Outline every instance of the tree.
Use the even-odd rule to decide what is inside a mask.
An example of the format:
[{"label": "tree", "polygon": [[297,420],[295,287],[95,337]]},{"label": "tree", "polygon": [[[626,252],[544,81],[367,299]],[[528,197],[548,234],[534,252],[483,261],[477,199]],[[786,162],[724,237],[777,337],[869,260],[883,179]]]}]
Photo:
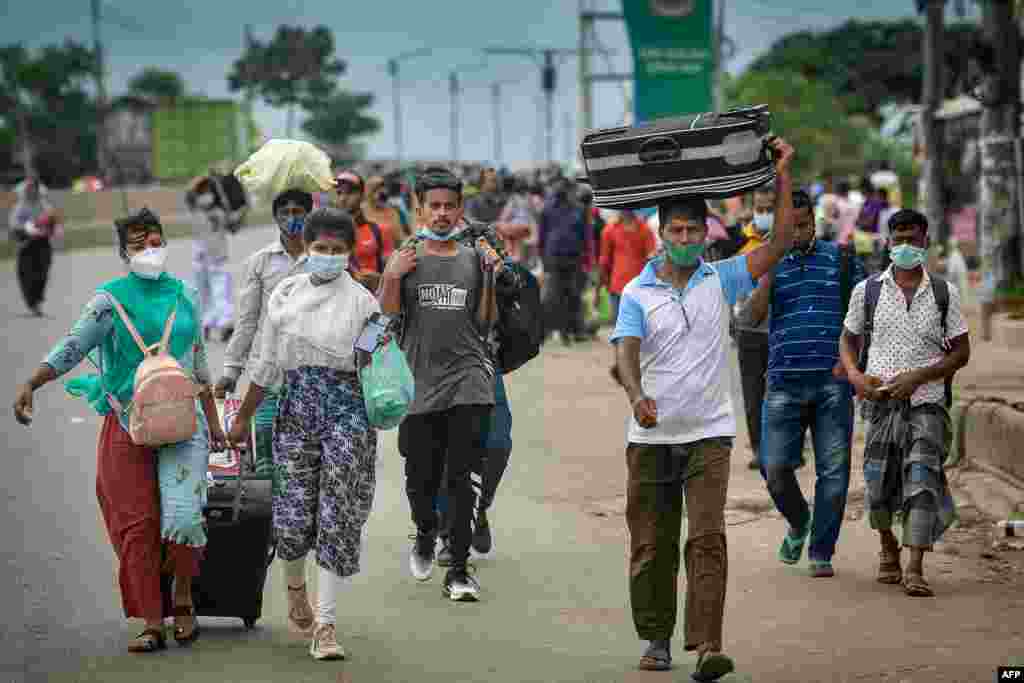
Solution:
[{"label": "tree", "polygon": [[[798,72],[813,80],[825,79],[842,99],[848,112],[868,115],[878,123],[877,112],[880,106],[888,102],[910,103],[919,101],[922,94],[924,74],[923,47],[925,30],[913,18],[895,21],[866,21],[850,20],[836,28],[823,32],[802,31],[789,34],[775,42],[769,51],[751,64],[750,70],[777,70]],[[946,27],[944,45],[941,54],[943,69],[947,75],[942,93],[945,98],[959,94],[970,76],[969,64],[965,56],[976,51],[981,43],[981,32],[975,25],[959,22]]]},{"label": "tree", "polygon": [[[18,156],[26,173],[43,172],[44,179],[50,175],[50,182],[62,182],[71,174],[94,168],[96,149],[96,104],[86,88],[95,71],[95,55],[91,50],[69,39],[62,45],[50,45],[37,50],[30,50],[19,44],[0,46],[0,118],[12,123],[18,140]],[[45,169],[36,167],[42,159]]]},{"label": "tree", "polygon": [[319,142],[326,145],[341,146],[350,144],[355,138],[377,132],[380,128],[380,121],[364,111],[372,105],[373,94],[336,92],[327,99],[309,108],[310,115],[303,123],[300,128]]},{"label": "tree", "polygon": [[318,26],[310,30],[297,26],[278,26],[274,37],[268,44],[251,38],[242,57],[235,61],[228,77],[229,87],[232,92],[244,90],[257,94],[270,106],[288,108],[287,136],[292,136],[295,107],[300,105],[314,109],[334,92],[338,79],[346,70],[345,62],[333,56],[335,47],[332,33],[326,26]]},{"label": "tree", "polygon": [[870,129],[865,120],[850,116],[844,108],[842,100],[824,80],[813,80],[793,71],[762,71],[750,69],[737,78],[729,80],[725,87],[726,107],[759,104],[768,105],[772,118],[772,130],[792,144],[797,151],[793,161],[793,171],[796,178],[804,181],[821,176],[826,173],[849,173],[863,171],[862,151]]},{"label": "tree", "polygon": [[177,100],[185,95],[185,84],[180,75],[175,72],[169,71],[154,67],[147,67],[131,79],[128,84],[128,89],[131,94],[161,100]]}]

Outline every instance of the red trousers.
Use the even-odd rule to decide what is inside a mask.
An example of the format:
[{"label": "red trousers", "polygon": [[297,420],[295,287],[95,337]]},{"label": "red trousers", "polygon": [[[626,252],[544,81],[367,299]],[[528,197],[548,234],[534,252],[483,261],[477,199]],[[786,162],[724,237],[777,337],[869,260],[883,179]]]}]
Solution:
[{"label": "red trousers", "polygon": [[115,416],[111,414],[105,418],[98,443],[96,493],[109,538],[119,561],[119,583],[125,617],[158,620],[170,614],[170,596],[161,589],[161,571],[178,576],[198,577],[201,551],[187,546],[162,542],[160,503],[156,456],[154,449],[134,444]]}]

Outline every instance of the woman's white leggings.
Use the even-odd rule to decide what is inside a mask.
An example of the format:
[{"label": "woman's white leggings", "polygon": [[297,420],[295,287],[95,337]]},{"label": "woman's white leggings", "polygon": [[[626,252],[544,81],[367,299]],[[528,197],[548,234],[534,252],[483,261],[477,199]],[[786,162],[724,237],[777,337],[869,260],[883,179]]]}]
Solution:
[{"label": "woman's white leggings", "polygon": [[[337,598],[345,584],[349,583],[352,577],[341,577],[327,569],[318,566],[316,619],[319,624],[336,624],[336,618]],[[286,579],[288,586],[296,588],[306,583],[306,559],[302,558],[284,562]]]}]

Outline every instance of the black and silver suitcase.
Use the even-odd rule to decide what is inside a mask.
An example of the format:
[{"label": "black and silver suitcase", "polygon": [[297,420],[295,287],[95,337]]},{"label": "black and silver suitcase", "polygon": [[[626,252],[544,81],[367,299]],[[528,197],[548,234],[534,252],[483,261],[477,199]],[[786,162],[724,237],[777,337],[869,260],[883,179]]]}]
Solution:
[{"label": "black and silver suitcase", "polygon": [[256,474],[254,449],[248,448],[248,458],[241,458],[238,476],[214,476],[208,491],[208,500],[203,512],[206,523],[208,540],[199,575],[193,582],[193,599],[197,616],[241,618],[247,628],[252,628],[261,616],[264,587],[269,567],[277,553],[272,531],[272,481],[270,477]]},{"label": "black and silver suitcase", "polygon": [[595,206],[603,208],[646,208],[670,197],[691,196],[715,199],[737,195],[774,180],[775,173],[767,141],[771,127],[771,116],[766,106],[731,109],[723,113],[705,113],[681,117],[660,119],[638,126],[600,129],[586,133],[581,144],[581,153],[588,178],[587,182],[592,186]]}]

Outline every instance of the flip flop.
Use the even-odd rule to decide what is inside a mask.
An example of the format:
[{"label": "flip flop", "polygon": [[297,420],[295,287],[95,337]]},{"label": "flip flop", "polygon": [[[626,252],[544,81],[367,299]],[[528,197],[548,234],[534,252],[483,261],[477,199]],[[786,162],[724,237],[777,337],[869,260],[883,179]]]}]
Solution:
[{"label": "flip flop", "polygon": [[651,671],[666,671],[671,669],[671,657],[670,650],[667,648],[652,642],[642,656],[639,663],[638,668],[642,670]]},{"label": "flip flop", "polygon": [[172,616],[177,617],[192,617],[192,627],[190,631],[186,632],[185,628],[176,624],[174,628],[174,640],[182,647],[190,645],[196,641],[200,634],[200,627],[197,620],[194,607],[190,605],[175,605],[173,609]]},{"label": "flip flop", "polygon": [[909,572],[905,574],[903,581],[904,591],[907,596],[916,597],[934,597],[934,593],[921,574]]},{"label": "flip flop", "polygon": [[880,560],[876,580],[880,583],[894,585],[903,583],[903,574],[898,553],[894,554],[882,550],[879,554]]},{"label": "flip flop", "polygon": [[148,653],[162,650],[167,648],[166,638],[162,629],[151,628],[147,628],[136,636],[128,648],[129,652],[136,653]]},{"label": "flip flop", "polygon": [[735,669],[733,661],[727,656],[719,652],[710,653],[704,652],[699,655],[697,666],[695,670],[691,675],[692,680],[702,683],[716,681],[727,674],[732,673]]}]

